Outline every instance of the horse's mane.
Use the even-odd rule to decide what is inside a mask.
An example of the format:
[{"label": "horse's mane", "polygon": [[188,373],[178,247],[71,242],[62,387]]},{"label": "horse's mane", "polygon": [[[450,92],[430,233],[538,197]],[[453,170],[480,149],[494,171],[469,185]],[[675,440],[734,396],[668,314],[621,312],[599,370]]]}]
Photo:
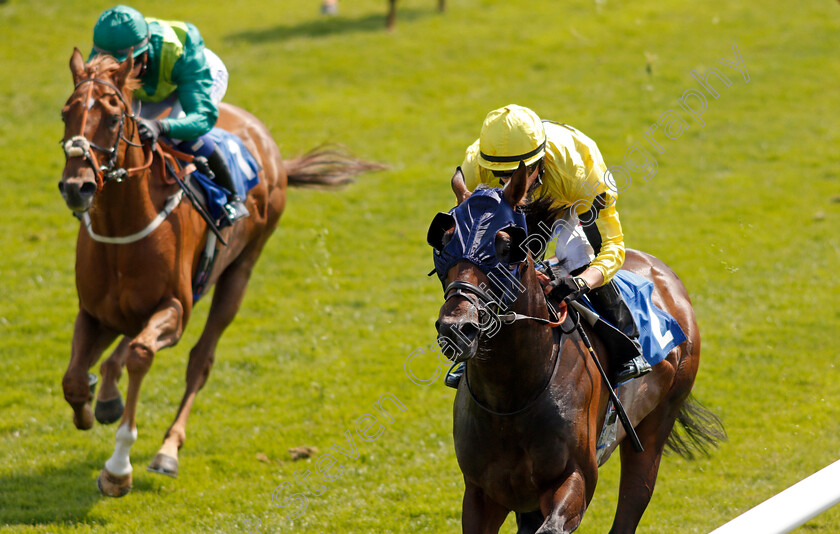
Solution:
[{"label": "horse's mane", "polygon": [[[97,55],[84,66],[89,77],[108,78],[112,79],[116,71],[120,68],[121,64],[116,59],[109,55]],[[123,94],[129,102],[134,91],[142,86],[139,80],[130,73],[122,88]]]},{"label": "horse's mane", "polygon": [[564,210],[564,207],[557,207],[553,199],[546,195],[541,195],[520,206],[520,210],[525,214],[527,228],[529,235],[539,234],[547,243],[551,238],[551,230],[556,220],[560,217]]}]

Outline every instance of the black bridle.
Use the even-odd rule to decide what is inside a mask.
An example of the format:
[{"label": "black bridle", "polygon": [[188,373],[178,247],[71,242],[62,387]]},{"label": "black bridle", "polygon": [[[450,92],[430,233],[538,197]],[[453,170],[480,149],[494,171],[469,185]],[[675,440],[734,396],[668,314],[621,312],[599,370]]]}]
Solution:
[{"label": "black bridle", "polygon": [[[445,287],[445,302],[454,297],[459,296],[463,297],[477,308],[480,317],[484,314],[494,314],[502,324],[510,324],[522,320],[532,320],[550,327],[555,337],[555,342],[551,357],[554,361],[552,371],[545,381],[538,394],[522,407],[509,412],[499,412],[488,407],[477,398],[471,387],[467,369],[464,372],[464,378],[470,397],[479,408],[493,415],[506,417],[520,414],[534,406],[550,388],[559,367],[560,355],[559,349],[560,344],[556,327],[561,325],[565,321],[565,317],[561,317],[548,300],[546,302],[549,312],[554,314],[557,321],[510,312],[499,314],[501,307],[493,296],[479,286],[463,280],[455,280]],[[570,332],[563,331],[564,335]],[[484,324],[480,319],[480,325]],[[484,331],[480,329],[480,333]]]},{"label": "black bridle", "polygon": [[[88,103],[92,95],[93,86],[92,84],[83,105],[85,108],[82,120],[81,133],[68,139],[64,139],[60,142],[65,152],[66,159],[73,157],[82,157],[90,165],[96,176],[98,189],[106,181],[120,182],[127,178],[131,173],[148,168],[151,163],[151,151],[146,165],[133,169],[115,168],[117,161],[121,140],[131,147],[143,147],[143,144],[137,144],[126,138],[124,134],[126,119],[136,120],[136,116],[131,111],[130,105],[120,89],[110,82],[106,80],[91,77],[80,81],[75,85],[74,90],[87,83],[100,84],[112,89],[123,104],[123,108],[120,116],[118,133],[113,145],[109,148],[103,147],[86,138],[84,133],[89,107]],[[106,164],[100,165],[91,148],[105,154],[107,158]]]},{"label": "black bridle", "polygon": [[480,316],[484,314],[490,314],[496,317],[501,324],[511,324],[523,320],[532,320],[551,327],[559,326],[561,317],[548,300],[546,302],[549,312],[555,316],[554,320],[530,316],[511,311],[501,314],[501,307],[496,298],[479,286],[463,280],[455,280],[445,287],[444,291],[445,297],[445,302],[456,296],[460,296],[464,298],[476,307]]}]

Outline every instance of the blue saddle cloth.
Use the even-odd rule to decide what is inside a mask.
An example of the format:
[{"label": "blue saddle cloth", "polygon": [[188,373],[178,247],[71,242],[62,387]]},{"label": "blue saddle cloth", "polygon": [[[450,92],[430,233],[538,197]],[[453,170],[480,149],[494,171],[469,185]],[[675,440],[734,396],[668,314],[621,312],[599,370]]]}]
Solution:
[{"label": "blue saddle cloth", "polygon": [[652,282],[640,276],[625,270],[620,270],[613,278],[627,304],[638,327],[640,335],[640,341],[645,359],[652,366],[662,361],[673,348],[684,342],[687,338],[679,324],[671,315],[652,304],[652,294],[654,287]]},{"label": "blue saddle cloth", "polygon": [[[207,134],[221,149],[225,156],[237,194],[244,199],[249,191],[259,183],[258,172],[262,169],[239,137],[225,130],[218,128],[214,128]],[[208,205],[208,210],[214,219],[219,219],[224,214],[223,207],[227,201],[227,191],[216,184],[206,176],[195,171],[192,175],[196,184],[200,185],[204,192]]]}]

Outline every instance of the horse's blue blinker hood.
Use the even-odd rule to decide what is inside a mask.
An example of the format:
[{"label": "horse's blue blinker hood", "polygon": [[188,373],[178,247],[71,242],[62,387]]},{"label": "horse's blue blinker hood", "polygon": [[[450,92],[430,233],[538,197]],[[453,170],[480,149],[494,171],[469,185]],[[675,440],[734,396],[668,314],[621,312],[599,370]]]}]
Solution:
[{"label": "horse's blue blinker hood", "polygon": [[[501,262],[496,255],[495,240],[497,233],[502,230],[519,236],[517,247],[524,242],[527,235],[525,216],[511,207],[502,195],[502,189],[477,189],[467,200],[447,213],[438,213],[429,229],[428,242],[433,246],[435,270],[443,285],[450,268],[460,261],[465,260],[474,264],[490,278],[490,287],[486,288],[498,299],[498,303],[506,309],[516,300],[521,289],[517,267],[520,260],[510,264]],[[454,233],[450,241],[443,247],[439,248],[443,235],[454,223]]]}]

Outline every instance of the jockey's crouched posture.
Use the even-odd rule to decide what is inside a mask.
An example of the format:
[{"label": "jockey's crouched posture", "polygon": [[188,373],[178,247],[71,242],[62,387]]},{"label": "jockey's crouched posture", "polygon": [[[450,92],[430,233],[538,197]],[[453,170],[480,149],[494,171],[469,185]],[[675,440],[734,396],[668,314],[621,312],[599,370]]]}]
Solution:
[{"label": "jockey's crouched posture", "polygon": [[227,69],[218,56],[205,47],[198,29],[190,23],[144,18],[140,12],[130,7],[119,5],[102,13],[93,29],[93,47],[91,57],[101,54],[110,55],[122,63],[131,52],[135,62],[133,73],[142,84],[134,93],[134,111],[138,116],[138,126],[141,140],[154,144],[160,135],[168,138],[182,151],[195,155],[196,168],[228,191],[228,202],[225,209],[229,223],[248,216],[248,211],[233,185],[231,174],[220,148],[207,134],[215,124],[218,117],[218,106],[227,90],[228,76]]},{"label": "jockey's crouched posture", "polygon": [[[557,241],[556,258],[549,259],[550,277],[540,276],[549,295],[558,301],[573,300],[585,294],[603,317],[635,342],[636,353],[612,355],[619,364],[614,376],[616,383],[640,376],[650,370],[643,358],[638,340],[639,334],[631,313],[612,279],[624,262],[625,252],[622,229],[616,208],[617,191],[604,180],[607,168],[595,143],[581,132],[567,125],[542,120],[530,109],[515,105],[510,105],[490,112],[483,123],[479,139],[468,147],[461,167],[467,187],[471,191],[481,183],[496,187],[503,186],[522,161],[528,166],[528,174],[539,168],[541,180],[532,192],[534,197],[550,197],[556,206],[564,209],[563,224],[555,225],[553,239]],[[457,387],[464,368],[462,363],[445,377],[447,386]]]}]

